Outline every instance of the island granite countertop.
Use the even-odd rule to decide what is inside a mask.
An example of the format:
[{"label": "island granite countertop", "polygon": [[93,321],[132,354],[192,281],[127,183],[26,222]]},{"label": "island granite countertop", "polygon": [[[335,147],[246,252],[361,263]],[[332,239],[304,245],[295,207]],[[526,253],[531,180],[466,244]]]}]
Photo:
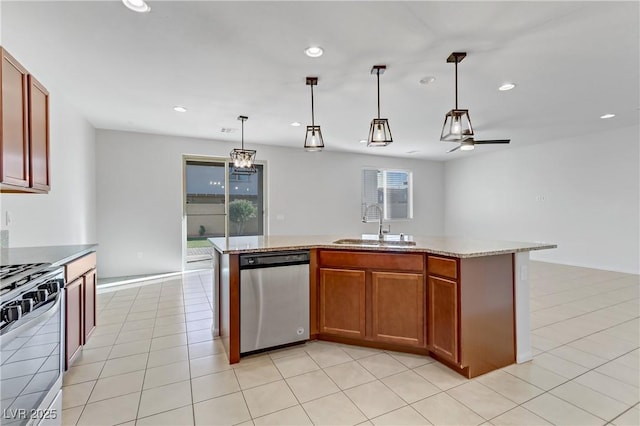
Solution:
[{"label": "island granite countertop", "polygon": [[410,240],[415,241],[416,245],[406,246],[383,245],[374,240],[369,244],[337,244],[333,241],[348,238],[355,238],[352,236],[336,235],[282,236],[257,236],[222,238],[208,238],[216,250],[224,254],[254,253],[275,251],[309,249],[315,248],[377,251],[392,252],[424,252],[460,258],[478,257],[556,248],[556,244],[522,242],[484,240],[452,237],[413,236]]},{"label": "island granite countertop", "polygon": [[96,250],[97,244],[85,244],[81,245],[48,246],[34,247],[5,248],[0,250],[0,265],[8,265],[32,263],[49,263],[55,266],[60,266],[89,253]]}]

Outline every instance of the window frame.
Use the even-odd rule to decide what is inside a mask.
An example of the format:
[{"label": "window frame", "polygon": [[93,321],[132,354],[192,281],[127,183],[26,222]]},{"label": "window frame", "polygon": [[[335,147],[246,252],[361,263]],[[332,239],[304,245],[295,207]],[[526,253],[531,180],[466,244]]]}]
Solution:
[{"label": "window frame", "polygon": [[[382,203],[376,203],[383,209],[383,222],[404,222],[413,220],[413,206],[414,202],[413,197],[413,171],[408,169],[371,167],[362,167],[361,172],[361,216],[364,223],[378,222],[378,215],[376,210],[371,209],[366,212],[367,203],[365,199],[365,171],[377,171],[378,180],[381,172],[383,175],[382,191],[383,197]],[[407,217],[399,218],[389,218],[388,215],[390,204],[388,200],[388,192],[387,190],[388,180],[385,175],[390,172],[403,173],[407,173]],[[375,214],[370,214],[375,211]]]}]

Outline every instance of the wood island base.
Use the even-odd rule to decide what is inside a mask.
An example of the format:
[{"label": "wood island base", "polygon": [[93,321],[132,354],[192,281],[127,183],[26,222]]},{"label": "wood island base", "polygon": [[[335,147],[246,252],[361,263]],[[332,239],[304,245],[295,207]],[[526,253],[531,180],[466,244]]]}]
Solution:
[{"label": "wood island base", "polygon": [[[388,252],[332,248],[310,248],[310,340],[320,340],[430,356],[470,379],[516,362],[516,328],[514,278],[514,253],[459,258],[424,252]],[[240,362],[239,325],[240,307],[238,254],[215,251],[214,261],[217,265],[215,279],[220,297],[220,333],[231,364]]]}]

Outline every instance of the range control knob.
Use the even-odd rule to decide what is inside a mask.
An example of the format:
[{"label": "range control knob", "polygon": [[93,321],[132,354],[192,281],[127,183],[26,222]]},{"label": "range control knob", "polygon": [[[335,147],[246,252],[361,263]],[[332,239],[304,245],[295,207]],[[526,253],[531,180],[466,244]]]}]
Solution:
[{"label": "range control knob", "polygon": [[24,293],[22,297],[24,298],[22,299],[33,299],[34,303],[36,304],[47,301],[48,297],[49,294],[47,290],[43,289],[39,289],[34,291]]},{"label": "range control knob", "polygon": [[59,292],[61,287],[60,282],[57,280],[52,280],[38,286],[38,289],[47,290],[49,296],[50,295],[55,294]]},{"label": "range control knob", "polygon": [[18,304],[19,302],[22,309],[22,313],[23,315],[28,313],[32,311],[33,309],[34,304],[32,299],[22,299],[24,300],[16,301]]},{"label": "range control knob", "polygon": [[19,320],[22,315],[21,305],[16,305],[12,306],[3,307],[0,312],[0,316],[4,322],[13,322]]},{"label": "range control knob", "polygon": [[23,299],[21,300],[16,300],[8,303],[4,306],[17,306],[21,308],[21,316],[23,316],[32,311],[34,304],[33,299]]}]

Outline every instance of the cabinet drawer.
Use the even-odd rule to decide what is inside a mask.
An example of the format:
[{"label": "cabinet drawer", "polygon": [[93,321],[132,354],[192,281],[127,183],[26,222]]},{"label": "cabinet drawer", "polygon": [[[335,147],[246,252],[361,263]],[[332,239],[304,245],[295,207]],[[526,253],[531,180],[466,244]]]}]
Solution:
[{"label": "cabinet drawer", "polygon": [[454,259],[432,256],[428,256],[428,270],[429,274],[434,274],[454,279],[457,279],[457,261]]},{"label": "cabinet drawer", "polygon": [[74,280],[78,277],[95,268],[96,266],[96,254],[97,253],[93,252],[89,254],[71,262],[65,265],[65,278],[67,283],[68,283]]},{"label": "cabinet drawer", "polygon": [[397,253],[382,253],[323,250],[319,255],[319,262],[321,266],[343,268],[351,268],[385,270],[422,272],[424,267],[424,256],[421,254]]}]

